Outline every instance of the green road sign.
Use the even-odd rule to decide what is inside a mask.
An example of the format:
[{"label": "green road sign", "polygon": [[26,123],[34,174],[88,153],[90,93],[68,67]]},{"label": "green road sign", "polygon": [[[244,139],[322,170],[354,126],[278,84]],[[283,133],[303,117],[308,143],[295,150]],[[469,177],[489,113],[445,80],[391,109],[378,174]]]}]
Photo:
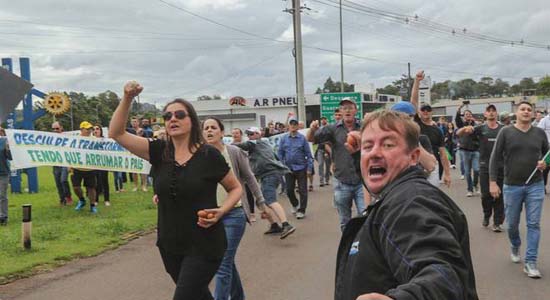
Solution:
[{"label": "green road sign", "polygon": [[362,106],[361,101],[362,97],[361,93],[324,93],[320,95],[321,102],[320,100],[321,117],[326,117],[329,123],[335,123],[334,116],[334,110],[339,107],[339,102],[344,98],[348,97],[352,99],[357,105],[358,111],[355,118],[361,119],[363,114],[362,113]]}]

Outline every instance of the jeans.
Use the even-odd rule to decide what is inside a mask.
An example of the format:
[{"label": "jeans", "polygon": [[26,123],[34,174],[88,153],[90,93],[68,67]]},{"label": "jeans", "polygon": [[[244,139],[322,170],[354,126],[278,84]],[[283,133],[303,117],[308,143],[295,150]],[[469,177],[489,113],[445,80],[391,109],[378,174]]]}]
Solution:
[{"label": "jeans", "polygon": [[357,211],[357,215],[364,211],[366,207],[364,200],[363,187],[361,183],[355,185],[351,185],[345,184],[334,178],[334,202],[338,212],[341,230],[343,231],[347,223],[351,218],[352,205],[355,203]]},{"label": "jeans", "polygon": [[[331,165],[331,159],[329,155],[326,155],[326,151],[320,149],[318,150],[317,151],[317,159],[319,167],[319,172],[320,184],[328,184],[331,176],[331,171],[330,173]],[[319,145],[319,147],[323,147],[325,145]]]},{"label": "jeans", "polygon": [[542,180],[529,185],[517,186],[504,184],[503,191],[505,206],[506,221],[508,229],[508,235],[512,249],[518,249],[521,245],[521,241],[518,228],[523,204],[525,204],[527,229],[527,245],[525,259],[525,263],[536,263],[537,259],[540,234],[540,222],[544,196],[544,186]]},{"label": "jeans", "polygon": [[0,220],[7,220],[8,218],[8,203],[7,192],[9,180],[9,176],[5,175],[7,176],[0,176]]},{"label": "jeans", "polygon": [[220,265],[221,260],[219,259],[194,255],[181,255],[171,253],[159,247],[160,253],[166,270],[176,285],[173,300],[212,300],[213,298],[209,290],[208,285],[214,276]]},{"label": "jeans", "polygon": [[54,166],[53,169],[53,173],[55,182],[59,197],[60,202],[64,202],[66,197],[70,197],[71,196],[70,189],[68,181],[68,169],[69,168],[65,167]]},{"label": "jeans", "polygon": [[[308,197],[307,182],[307,173],[306,169],[298,171],[294,171],[291,173],[284,175],[287,183],[287,195],[292,206],[294,206],[300,212],[305,213],[307,206]],[[296,184],[296,180],[298,183],[298,187],[300,198],[300,202],[296,197],[295,190]]]},{"label": "jeans", "polygon": [[118,191],[123,189],[123,172],[119,172],[115,171],[114,174],[114,178],[115,190]]},{"label": "jeans", "polygon": [[[484,219],[489,220],[492,215],[493,217],[493,225],[501,225],[504,220],[504,205],[502,195],[496,199],[491,196],[490,191],[489,176],[489,172],[486,168],[480,171],[480,186],[482,205],[484,215]],[[499,177],[497,179],[497,184],[502,191],[503,189],[503,178]]]},{"label": "jeans", "polygon": [[264,176],[261,180],[261,191],[264,197],[264,198],[266,205],[269,205],[275,202],[277,202],[277,187],[279,184],[281,176],[281,175],[276,174],[278,175],[270,175]]},{"label": "jeans", "polygon": [[215,281],[215,300],[245,300],[244,292],[238,271],[235,264],[235,258],[239,244],[244,234],[246,226],[246,215],[244,210],[241,206],[233,209],[224,216],[222,220],[224,225],[227,239],[227,247],[221,264],[216,274]]},{"label": "jeans", "polygon": [[[465,176],[467,181],[467,187],[468,191],[473,192],[474,187],[477,187],[478,183],[479,173],[479,151],[470,151],[460,150],[464,163]],[[473,168],[473,180],[471,173]]]},{"label": "jeans", "polygon": [[427,179],[433,186],[438,187],[439,187],[440,182],[439,175],[439,164],[436,164],[434,169],[429,175],[427,178]]},{"label": "jeans", "polygon": [[459,153],[460,163],[460,167],[461,175],[463,176],[465,175],[464,158],[463,153],[460,149],[458,152]]}]

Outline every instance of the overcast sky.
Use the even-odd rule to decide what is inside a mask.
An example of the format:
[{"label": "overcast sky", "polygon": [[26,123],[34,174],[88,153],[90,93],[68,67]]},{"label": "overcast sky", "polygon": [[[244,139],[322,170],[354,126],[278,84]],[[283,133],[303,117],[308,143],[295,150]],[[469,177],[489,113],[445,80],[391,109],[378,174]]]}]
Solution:
[{"label": "overcast sky", "polygon": [[[220,94],[224,97],[239,96],[281,96],[295,94],[294,62],[292,55],[292,16],[282,10],[291,7],[291,2],[278,0],[161,0],[198,15],[192,15],[158,0],[40,0],[24,1],[0,0],[0,57],[30,57],[32,81],[40,91],[77,91],[92,95],[107,90],[120,92],[126,80],[134,79],[146,86],[140,101],[160,104],[177,97],[193,99],[200,95]],[[407,0],[353,0],[354,3],[405,15],[417,15],[422,19],[457,27],[459,34],[437,33],[438,25],[428,28],[417,23],[388,21],[380,16],[344,11],[344,53],[349,54],[344,60],[345,81],[351,83],[374,83],[376,87],[383,87],[407,72],[407,62],[411,62],[413,71],[423,67],[434,81],[468,78],[478,79],[483,75],[502,78],[514,84],[523,77],[540,77],[550,72],[550,51],[517,46],[501,45],[461,37],[459,29],[509,40],[521,40],[550,45],[550,5],[547,0],[452,0]],[[312,94],[330,75],[336,82],[340,77],[339,54],[326,51],[339,51],[338,9],[334,7],[337,0],[301,0],[309,8],[302,15],[305,91]],[[249,35],[211,23],[197,16],[249,33]]]}]

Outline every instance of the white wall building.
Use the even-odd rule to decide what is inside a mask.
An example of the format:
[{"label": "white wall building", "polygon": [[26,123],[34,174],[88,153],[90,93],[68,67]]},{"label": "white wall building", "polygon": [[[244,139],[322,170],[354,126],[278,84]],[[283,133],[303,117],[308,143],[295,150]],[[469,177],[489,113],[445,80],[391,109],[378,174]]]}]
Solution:
[{"label": "white wall building", "polygon": [[[193,101],[192,103],[200,118],[202,119],[209,116],[214,116],[219,118],[223,121],[227,131],[233,128],[238,128],[245,129],[252,126],[265,127],[270,121],[285,123],[289,112],[292,112],[297,115],[297,98],[293,95],[291,96],[281,96],[259,97],[249,98],[235,97],[228,99]],[[371,111],[388,103],[396,102],[401,100],[401,96],[387,95],[379,95],[373,99],[372,95],[367,94],[363,94],[363,112]],[[307,124],[314,120],[319,119],[320,115],[320,94],[305,95],[306,114]]]}]

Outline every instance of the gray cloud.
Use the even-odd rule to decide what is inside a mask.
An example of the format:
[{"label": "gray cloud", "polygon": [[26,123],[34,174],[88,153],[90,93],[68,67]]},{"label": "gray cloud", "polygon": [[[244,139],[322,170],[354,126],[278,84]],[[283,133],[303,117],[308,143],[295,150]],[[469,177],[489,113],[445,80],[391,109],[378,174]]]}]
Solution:
[{"label": "gray cloud", "polygon": [[[51,0],[18,2],[3,0],[0,22],[0,57],[16,57],[24,56],[31,57],[33,83],[43,91],[59,90],[78,91],[94,94],[107,90],[120,91],[126,80],[137,79],[146,87],[141,101],[160,103],[176,97],[194,98],[203,94],[240,95],[245,97],[294,94],[295,82],[291,42],[280,43],[243,34],[212,24],[155,0],[117,1],[69,1]],[[381,88],[406,72],[406,63],[411,62],[414,71],[422,67],[436,81],[471,77],[475,79],[488,75],[515,82],[525,76],[543,76],[550,67],[550,51],[498,45],[464,39],[445,33],[428,31],[419,26],[385,21],[378,17],[344,11],[344,51],[354,56],[345,57],[345,81],[350,82],[372,83]],[[544,0],[462,1],[380,0],[376,1],[352,0],[357,3],[411,15],[417,14],[428,19],[477,32],[509,39],[522,39],[550,44],[550,9]],[[290,40],[292,17],[282,11],[290,6],[290,1],[268,0],[165,0],[170,3],[216,21],[257,35],[274,39]],[[338,10],[312,0],[304,0],[310,10],[303,14],[304,45],[339,51]],[[313,93],[329,75],[336,81],[340,78],[339,54],[304,47],[304,72],[306,93]]]}]

